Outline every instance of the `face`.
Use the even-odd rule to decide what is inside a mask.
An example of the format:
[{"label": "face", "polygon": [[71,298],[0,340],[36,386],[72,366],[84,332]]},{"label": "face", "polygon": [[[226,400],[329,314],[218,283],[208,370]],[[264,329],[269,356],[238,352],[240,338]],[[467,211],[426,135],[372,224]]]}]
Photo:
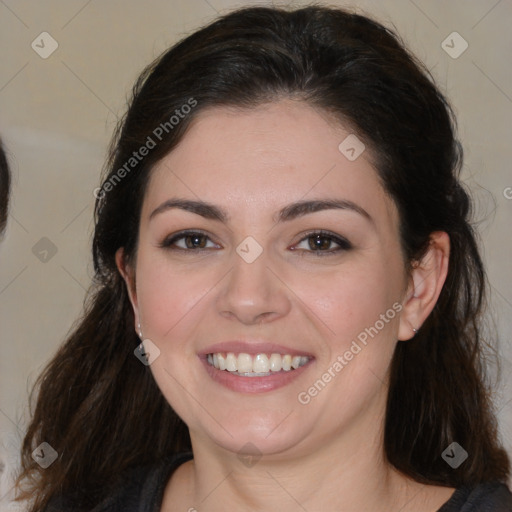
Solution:
[{"label": "face", "polygon": [[154,168],[143,203],[136,262],[126,270],[135,314],[144,336],[161,351],[150,368],[164,396],[189,427],[193,442],[206,442],[222,450],[238,452],[248,443],[264,455],[313,451],[350,432],[361,432],[381,421],[387,388],[386,376],[398,335],[402,305],[406,295],[407,281],[399,237],[399,220],[395,204],[383,190],[367,150],[354,160],[355,151],[340,144],[351,134],[304,103],[287,100],[244,111],[216,107],[200,114],[178,147]]}]

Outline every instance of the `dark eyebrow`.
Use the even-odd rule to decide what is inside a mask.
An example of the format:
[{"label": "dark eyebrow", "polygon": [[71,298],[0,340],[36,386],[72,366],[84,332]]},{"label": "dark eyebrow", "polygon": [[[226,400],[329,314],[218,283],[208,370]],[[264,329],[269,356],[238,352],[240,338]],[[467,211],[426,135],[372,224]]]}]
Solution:
[{"label": "dark eyebrow", "polygon": [[[339,209],[350,210],[362,216],[373,223],[373,220],[366,210],[351,201],[335,199],[300,201],[288,205],[279,211],[277,218],[277,222],[281,222],[290,221],[298,217],[320,211],[330,209]],[[156,208],[149,216],[150,221],[156,215],[173,208],[179,208],[196,214],[208,219],[217,220],[226,223],[230,218],[226,211],[219,207],[209,203],[202,201],[183,199],[171,199],[166,201]]]},{"label": "dark eyebrow", "polygon": [[304,215],[329,209],[337,209],[350,210],[362,216],[366,219],[373,223],[373,219],[366,210],[353,202],[348,200],[332,199],[327,199],[323,200],[298,201],[283,208],[278,215],[278,222],[289,221]]},{"label": "dark eyebrow", "polygon": [[171,199],[166,201],[159,206],[150,214],[149,219],[150,220],[156,215],[173,208],[176,208],[192,212],[205,218],[220,221],[226,223],[229,217],[225,211],[218,207],[207,202],[184,199]]}]

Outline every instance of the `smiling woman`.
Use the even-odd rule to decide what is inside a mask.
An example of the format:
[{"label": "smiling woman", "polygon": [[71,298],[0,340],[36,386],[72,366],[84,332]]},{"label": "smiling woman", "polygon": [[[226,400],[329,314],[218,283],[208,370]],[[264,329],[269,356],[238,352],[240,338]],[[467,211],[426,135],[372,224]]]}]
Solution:
[{"label": "smiling woman", "polygon": [[[404,48],[395,34],[368,18],[337,9],[310,7],[296,10],[249,8],[230,13],[175,45],[144,71],[135,87],[131,105],[114,138],[104,181],[105,185],[191,97],[196,103],[140,159],[134,168],[97,197],[93,254],[97,279],[83,318],[39,379],[35,411],[23,447],[23,472],[19,478],[20,499],[31,498],[31,511],[116,511],[227,510],[305,510],[450,512],[468,510],[511,511],[512,497],[504,483],[509,475],[509,459],[499,443],[484,373],[479,322],[484,302],[485,275],[469,220],[470,200],[457,179],[462,159],[449,106],[422,66]],[[45,463],[45,453],[55,453],[55,461]]]}]

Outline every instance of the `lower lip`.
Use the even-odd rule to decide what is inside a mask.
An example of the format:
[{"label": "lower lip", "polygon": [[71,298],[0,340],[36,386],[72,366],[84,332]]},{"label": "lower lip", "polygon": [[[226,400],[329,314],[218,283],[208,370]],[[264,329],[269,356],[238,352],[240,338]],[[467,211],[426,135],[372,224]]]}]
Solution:
[{"label": "lower lip", "polygon": [[205,367],[208,374],[213,380],[234,391],[245,393],[260,393],[272,391],[285,386],[300,376],[312,362],[313,358],[304,365],[294,370],[277,372],[268,376],[252,377],[237,376],[226,370],[220,370],[211,365],[207,362],[206,357],[199,357]]}]

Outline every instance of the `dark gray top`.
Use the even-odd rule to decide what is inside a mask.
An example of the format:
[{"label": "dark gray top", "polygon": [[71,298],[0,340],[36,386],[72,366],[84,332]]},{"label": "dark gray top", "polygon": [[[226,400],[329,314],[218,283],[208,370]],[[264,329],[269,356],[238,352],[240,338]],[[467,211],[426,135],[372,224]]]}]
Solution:
[{"label": "dark gray top", "polygon": [[[130,471],[108,498],[93,508],[82,507],[78,504],[62,497],[53,500],[44,512],[160,512],[165,487],[174,470],[181,464],[193,458],[191,453],[181,453],[168,458],[159,464],[148,468],[147,466],[136,468]],[[475,487],[465,486],[458,488],[447,502],[437,512],[512,512],[512,495],[507,486],[499,482],[486,482]]]}]

